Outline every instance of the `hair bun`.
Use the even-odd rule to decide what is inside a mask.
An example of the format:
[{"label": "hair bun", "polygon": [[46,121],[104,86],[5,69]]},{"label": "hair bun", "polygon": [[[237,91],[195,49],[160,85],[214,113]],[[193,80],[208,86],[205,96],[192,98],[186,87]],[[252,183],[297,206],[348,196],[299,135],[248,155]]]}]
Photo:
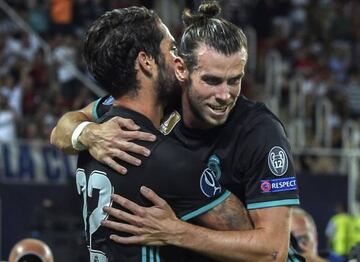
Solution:
[{"label": "hair bun", "polygon": [[221,8],[220,6],[217,2],[213,1],[206,1],[200,5],[198,9],[198,11],[201,15],[202,14],[207,17],[212,18],[210,17],[215,17],[220,14],[221,10]]},{"label": "hair bun", "polygon": [[184,10],[183,15],[183,21],[185,26],[187,27],[191,25],[192,24],[199,22],[203,22],[210,18],[215,17],[220,14],[221,10],[220,6],[217,2],[212,0],[207,0],[209,1],[204,1],[199,7],[197,13],[191,13],[190,10],[186,9]]}]

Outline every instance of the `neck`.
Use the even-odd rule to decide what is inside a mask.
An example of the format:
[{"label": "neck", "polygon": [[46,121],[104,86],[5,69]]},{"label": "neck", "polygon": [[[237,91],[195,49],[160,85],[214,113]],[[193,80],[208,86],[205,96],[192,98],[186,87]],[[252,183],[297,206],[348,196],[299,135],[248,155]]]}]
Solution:
[{"label": "neck", "polygon": [[113,104],[115,106],[122,106],[142,114],[151,120],[153,124],[156,128],[160,128],[160,122],[163,116],[164,110],[164,106],[157,101],[156,93],[151,89],[140,88],[137,93],[138,94],[132,95],[125,95],[116,99]]},{"label": "neck", "polygon": [[190,108],[190,105],[188,100],[184,98],[184,94],[183,93],[181,102],[182,110],[182,116],[184,125],[189,128],[195,128],[196,124],[196,122],[194,118],[193,114]]}]

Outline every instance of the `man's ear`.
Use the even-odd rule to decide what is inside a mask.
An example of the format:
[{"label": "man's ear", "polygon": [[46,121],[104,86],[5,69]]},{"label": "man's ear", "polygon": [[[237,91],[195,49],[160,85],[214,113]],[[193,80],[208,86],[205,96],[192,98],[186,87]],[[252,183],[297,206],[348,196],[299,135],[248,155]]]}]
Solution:
[{"label": "man's ear", "polygon": [[175,73],[176,77],[180,83],[182,83],[188,80],[189,74],[189,72],[185,64],[183,59],[180,57],[176,57],[174,61],[175,65]]},{"label": "man's ear", "polygon": [[135,69],[138,70],[140,69],[145,75],[150,76],[153,74],[152,72],[154,68],[155,62],[155,60],[150,56],[143,51],[140,51],[138,54],[137,58],[137,62],[135,66]]}]

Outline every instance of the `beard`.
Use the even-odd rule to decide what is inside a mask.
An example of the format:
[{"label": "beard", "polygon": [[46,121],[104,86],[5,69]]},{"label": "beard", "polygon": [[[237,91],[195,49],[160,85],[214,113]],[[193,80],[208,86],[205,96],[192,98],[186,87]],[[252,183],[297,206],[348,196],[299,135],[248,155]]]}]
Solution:
[{"label": "beard", "polygon": [[158,69],[158,77],[156,85],[157,89],[157,98],[158,102],[164,105],[165,111],[169,112],[179,107],[181,99],[181,87],[176,77],[173,69],[166,65],[164,57],[160,56],[159,60]]}]

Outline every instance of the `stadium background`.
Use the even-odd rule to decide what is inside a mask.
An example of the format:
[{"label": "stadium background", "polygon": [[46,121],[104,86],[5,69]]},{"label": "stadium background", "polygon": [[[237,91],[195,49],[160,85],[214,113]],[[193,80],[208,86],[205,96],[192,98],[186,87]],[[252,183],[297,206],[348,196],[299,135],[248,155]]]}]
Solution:
[{"label": "stadium background", "polygon": [[[81,56],[81,46],[84,33],[91,22],[107,10],[134,5],[144,5],[157,11],[175,36],[180,37],[182,29],[181,11],[185,7],[196,8],[200,1],[183,0],[177,1],[164,0],[142,1],[108,0],[0,0],[0,259],[7,259],[11,246],[24,237],[37,237],[47,242],[54,252],[56,261],[80,261],[85,251],[83,240],[81,209],[77,196],[74,180],[75,158],[64,155],[49,144],[49,135],[57,120],[64,112],[81,108],[103,94],[101,88],[94,84],[85,69]],[[359,127],[360,105],[360,1],[338,0],[222,0],[223,16],[245,29],[249,42],[249,60],[242,92],[250,98],[265,102],[284,122],[293,148],[300,188],[302,207],[313,215],[318,227],[321,249],[326,247],[324,232],[327,221],[334,213],[336,203],[346,203],[353,214],[359,213],[359,152],[360,134]]]}]

